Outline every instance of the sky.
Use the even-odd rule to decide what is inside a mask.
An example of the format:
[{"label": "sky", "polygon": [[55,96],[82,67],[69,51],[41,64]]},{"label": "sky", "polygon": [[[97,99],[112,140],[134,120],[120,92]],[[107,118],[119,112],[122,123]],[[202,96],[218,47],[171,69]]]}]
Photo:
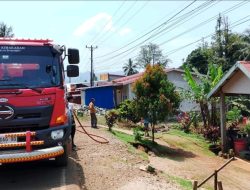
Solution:
[{"label": "sky", "polygon": [[93,51],[94,69],[95,73],[103,73],[107,72],[112,73],[122,72],[122,68],[130,57],[136,63],[136,57],[139,53],[141,46],[150,43],[158,44],[162,51],[163,55],[168,57],[171,61],[168,66],[176,68],[180,66],[190,53],[201,44],[202,40],[210,42],[211,38],[206,36],[210,35],[215,32],[216,19],[220,13],[228,17],[229,23],[232,31],[241,33],[250,28],[250,1],[215,1],[211,2],[207,1],[144,1],[138,0],[136,1],[128,0],[126,1],[0,1],[0,21],[12,27],[16,38],[22,38],[51,39],[57,44],[64,45],[68,48],[78,48],[80,52],[80,72],[90,71],[90,49],[85,47],[93,45],[98,47]]}]

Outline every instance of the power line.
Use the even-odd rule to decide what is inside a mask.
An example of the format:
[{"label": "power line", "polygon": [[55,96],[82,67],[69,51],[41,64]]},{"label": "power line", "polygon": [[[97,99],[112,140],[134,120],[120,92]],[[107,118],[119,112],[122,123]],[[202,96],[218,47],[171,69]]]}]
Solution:
[{"label": "power line", "polygon": [[[141,32],[146,31],[152,28],[157,25],[158,25],[158,22],[159,24],[162,20],[166,19],[166,17],[170,16],[172,14],[177,11],[179,7],[173,10],[174,11],[169,12],[161,18],[158,20],[153,24],[152,24],[148,27],[146,28],[148,29],[144,29],[139,33],[143,33]],[[131,50],[129,53],[123,56],[124,57],[129,54],[130,54]],[[132,59],[136,57],[138,56],[133,56]],[[183,5],[183,3],[180,4]],[[186,6],[185,4],[184,8]],[[125,60],[126,59],[122,60],[125,61]],[[102,65],[101,67],[103,67]]]},{"label": "power line", "polygon": [[[202,40],[203,39],[207,39],[205,38],[211,37],[216,34],[215,33],[215,32],[212,33],[204,37],[201,37],[203,38],[190,43],[183,46],[167,52],[166,53],[165,55],[167,56],[177,52],[178,51],[185,48],[198,42]],[[233,23],[234,24],[230,27],[229,28],[231,29],[236,27],[247,22],[248,21],[250,21],[250,18],[248,20],[242,21],[244,19],[248,17],[250,17],[250,16],[249,14],[248,16],[246,16]]]},{"label": "power line", "polygon": [[[104,26],[103,29],[105,29],[108,25],[112,19],[112,18],[116,16],[116,15],[119,11],[124,5],[126,1],[127,0],[123,1],[116,11],[115,10],[114,15],[113,13],[111,19],[108,20]],[[93,38],[92,38],[91,42],[92,40],[91,44],[95,43],[96,39],[98,39],[98,37],[101,38],[102,37],[104,33],[103,33],[105,31],[100,32],[102,33],[99,33]],[[101,36],[101,37],[98,36],[102,35]]]},{"label": "power line", "polygon": [[[217,15],[213,17],[212,17],[209,19],[200,23],[194,27],[190,28],[192,29],[185,30],[187,31],[180,33],[182,34],[179,34],[176,36],[168,40],[163,43],[159,44],[162,45],[181,36],[197,28],[198,27],[199,27],[213,20],[214,19],[216,19]],[[244,1],[242,2],[237,4],[224,11],[223,10],[223,14],[230,12],[233,10],[234,10],[247,3],[249,2],[244,2]],[[126,55],[131,54],[129,53],[133,51],[133,50],[132,48]],[[196,16],[198,15],[197,13]],[[135,55],[134,57],[136,57]]]},{"label": "power line", "polygon": [[[141,45],[150,39],[155,37],[160,34],[166,30],[166,28],[165,28],[161,30],[160,31],[153,35],[152,35],[143,41],[128,49],[120,53],[118,53],[118,54],[108,58],[107,58],[102,61],[106,61],[112,59],[113,59],[123,54],[133,50],[135,49],[140,45]],[[101,57],[96,57],[99,58]]]},{"label": "power line", "polygon": [[[208,35],[204,37],[202,37],[202,39],[197,40],[187,44],[178,48],[171,50],[167,52],[166,52],[164,56],[168,56],[177,52],[183,49],[199,42],[200,42],[200,41],[213,36],[216,33],[214,32],[212,33],[211,33]],[[248,15],[234,22],[231,27],[229,27],[230,29],[235,28],[235,27],[245,23],[248,21],[250,21],[250,18],[246,20],[243,19],[245,19],[249,17],[250,17],[250,15]],[[110,65],[110,66],[114,66],[112,65],[114,64]]]},{"label": "power line", "polygon": [[[161,46],[164,44],[166,44],[166,43],[171,41],[187,33],[200,27],[216,19],[217,19],[217,15],[214,16],[198,24],[187,30],[186,30],[183,32],[175,36],[170,39],[163,42],[158,45]],[[230,12],[233,10],[237,9],[236,8],[232,9],[232,6],[231,8],[221,13],[224,14]],[[242,5],[247,3],[249,2],[243,2],[243,4]],[[233,6],[238,8],[237,5],[238,7],[238,3],[236,6]]]},{"label": "power line", "polygon": [[[183,15],[177,18],[172,20],[173,21],[179,19],[183,18],[181,17],[187,18],[186,15],[193,11],[197,10],[197,9],[201,11],[202,11],[202,9],[206,7],[208,5],[210,5],[208,4],[212,2],[211,1],[209,2],[203,3],[203,4],[199,6],[187,13],[186,13]],[[131,50],[127,52],[128,53],[123,56],[124,57],[125,57],[133,51],[135,50],[133,49],[131,49]],[[132,59],[138,56],[136,55],[137,56],[133,56]],[[99,63],[101,62],[96,62]],[[172,24],[171,26],[173,26]]]},{"label": "power line", "polygon": [[[130,12],[137,2],[137,0],[134,2],[133,1],[133,5],[132,3],[128,9],[125,10],[127,11],[124,11],[122,15],[114,22],[114,25],[120,22],[121,19],[127,14],[129,13],[127,12]],[[96,42],[100,44],[100,41],[99,43],[100,39],[101,39],[107,36],[109,33],[105,32],[107,33],[104,33],[104,35],[100,37],[103,37],[99,39],[99,42],[97,39]]]},{"label": "power line", "polygon": [[[133,18],[143,10],[146,5],[147,5],[149,1],[147,1],[140,7],[139,8],[139,9],[135,11],[135,13],[126,20],[120,27],[121,28],[126,25],[126,24],[132,20],[132,18]],[[107,36],[104,40],[103,39],[100,43],[99,41],[99,44],[102,44],[109,39],[112,35]]]},{"label": "power line", "polygon": [[186,9],[198,0],[194,0],[194,1],[182,9],[174,15],[171,17],[166,21],[155,28],[146,33],[140,37],[125,45],[117,50],[116,50],[112,52],[107,53],[107,54],[96,57],[97,58],[105,57],[106,56],[116,52],[131,44],[132,44],[137,41],[141,39],[151,33],[163,26],[165,25],[175,17]]},{"label": "power line", "polygon": [[[114,18],[119,11],[124,5],[127,0],[126,0],[124,1],[123,1],[116,11],[112,15],[111,19],[112,19],[113,16]],[[96,36],[93,37],[91,41],[93,41],[89,44],[93,44],[97,38],[101,35],[102,35],[101,38],[105,32],[103,30],[100,34],[99,32]],[[110,21],[110,18],[106,23],[103,28],[104,29],[107,27],[111,20]],[[87,58],[87,54],[86,53],[83,60],[85,60]]]}]

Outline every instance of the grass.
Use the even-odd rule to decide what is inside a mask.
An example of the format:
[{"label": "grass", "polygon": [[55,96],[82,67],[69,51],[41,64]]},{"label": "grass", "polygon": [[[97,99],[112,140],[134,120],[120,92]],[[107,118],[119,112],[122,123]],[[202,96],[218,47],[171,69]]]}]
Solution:
[{"label": "grass", "polygon": [[133,147],[133,146],[129,143],[134,142],[134,136],[130,135],[117,131],[112,131],[112,134],[120,140],[124,142],[128,145],[128,151],[132,153],[132,154],[136,154],[138,155],[144,160],[148,161],[148,157],[147,153],[140,151]]},{"label": "grass", "polygon": [[182,131],[176,129],[172,129],[166,133],[162,134],[160,138],[169,144],[177,148],[179,148],[187,151],[194,152],[198,154],[200,154],[208,156],[215,156],[209,149],[209,143],[200,135],[196,134],[186,133]]},{"label": "grass", "polygon": [[189,180],[179,177],[170,175],[166,175],[167,178],[171,181],[177,184],[184,190],[192,190],[193,188],[192,182]]}]

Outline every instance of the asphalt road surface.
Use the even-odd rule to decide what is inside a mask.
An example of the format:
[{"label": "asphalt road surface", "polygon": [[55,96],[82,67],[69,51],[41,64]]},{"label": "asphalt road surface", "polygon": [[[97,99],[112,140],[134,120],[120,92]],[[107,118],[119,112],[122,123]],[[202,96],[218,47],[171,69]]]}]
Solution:
[{"label": "asphalt road surface", "polygon": [[0,190],[53,190],[77,190],[81,189],[82,184],[81,184],[84,180],[83,170],[81,166],[72,158],[70,158],[69,163],[67,167],[56,167],[53,160],[42,161],[29,163],[23,163],[3,165],[0,166]]}]

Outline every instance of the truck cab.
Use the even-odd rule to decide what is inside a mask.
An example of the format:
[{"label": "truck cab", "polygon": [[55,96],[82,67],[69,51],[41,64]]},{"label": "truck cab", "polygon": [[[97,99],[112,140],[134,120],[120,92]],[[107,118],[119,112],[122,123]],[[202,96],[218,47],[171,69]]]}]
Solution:
[{"label": "truck cab", "polygon": [[65,46],[54,45],[51,40],[35,40],[13,39],[0,38],[0,164],[8,163],[24,162],[51,158],[55,158],[57,165],[66,165],[71,147],[71,113],[68,111],[66,98],[65,75],[65,70],[63,62],[67,56],[69,64],[66,69],[68,77],[75,77],[79,75],[79,67],[73,64],[79,63],[79,51],[76,49],[70,49],[66,52]]}]

